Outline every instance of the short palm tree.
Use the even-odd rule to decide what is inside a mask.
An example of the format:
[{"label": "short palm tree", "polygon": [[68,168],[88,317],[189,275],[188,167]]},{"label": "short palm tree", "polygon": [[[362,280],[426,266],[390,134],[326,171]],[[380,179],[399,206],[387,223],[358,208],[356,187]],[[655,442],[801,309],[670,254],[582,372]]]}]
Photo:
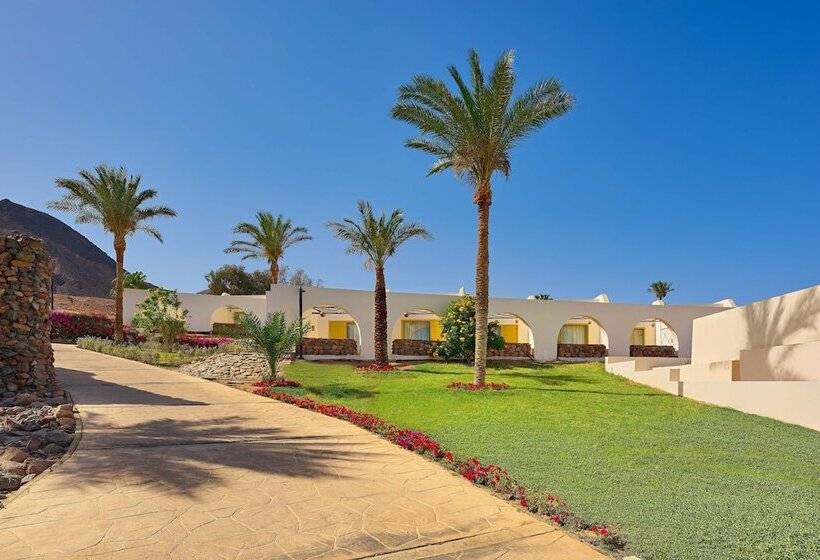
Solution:
[{"label": "short palm tree", "polygon": [[267,316],[264,321],[252,313],[241,313],[238,318],[244,338],[252,347],[264,356],[268,362],[270,370],[269,375],[263,375],[264,380],[282,379],[281,364],[286,355],[293,351],[304,335],[312,329],[310,325],[299,320],[287,322],[283,312],[277,311]]},{"label": "short palm tree", "polygon": [[454,65],[448,69],[457,89],[452,93],[444,82],[427,75],[416,75],[411,82],[400,87],[397,101],[392,110],[393,116],[416,127],[422,135],[407,141],[406,146],[431,154],[437,158],[428,175],[451,169],[473,187],[473,200],[478,210],[476,274],[475,286],[476,328],[475,383],[484,384],[486,369],[489,284],[489,217],[492,198],[492,176],[497,171],[508,177],[511,171],[511,150],[522,139],[552,119],[570,111],[574,98],[563,89],[559,81],[551,78],[537,83],[518,98],[512,99],[515,80],[512,51],[504,52],[486,80],[477,53],[471,49],[468,57],[473,86],[469,88]]},{"label": "short palm tree", "polygon": [[369,202],[361,201],[358,203],[359,221],[348,218],[338,222],[331,222],[327,224],[334,236],[348,242],[348,254],[361,254],[367,258],[365,266],[375,271],[374,305],[375,313],[374,339],[375,343],[375,359],[377,363],[384,364],[388,362],[387,341],[387,316],[385,266],[387,259],[394,255],[401,245],[412,238],[432,239],[431,235],[422,225],[415,223],[405,223],[405,218],[401,209],[396,209],[388,216],[383,213],[376,217]]},{"label": "short palm tree", "polygon": [[674,290],[671,283],[667,281],[656,281],[650,284],[647,291],[654,294],[656,296],[657,300],[664,301],[665,297]]},{"label": "short palm tree", "polygon": [[158,230],[147,222],[153,218],[176,216],[176,211],[165,206],[144,206],[159,194],[153,189],[140,190],[141,176],[129,174],[124,167],[113,167],[102,164],[95,167],[93,171],[83,170],[78,171],[79,178],[57,178],[55,182],[57,187],[66,191],[63,198],[49,203],[49,208],[74,214],[79,224],[92,223],[99,224],[112,235],[116,261],[115,294],[115,341],[123,341],[123,306],[124,258],[127,238],[139,230],[162,242],[163,238]]},{"label": "short palm tree", "polygon": [[288,248],[298,243],[312,239],[305,227],[295,227],[290,220],[281,215],[274,217],[271,212],[261,211],[256,214],[257,224],[243,222],[238,224],[233,228],[234,233],[247,235],[251,241],[241,240],[233,240],[224,253],[237,253],[242,254],[242,260],[251,259],[260,259],[269,261],[271,280],[273,284],[279,284],[280,274],[280,260]]}]

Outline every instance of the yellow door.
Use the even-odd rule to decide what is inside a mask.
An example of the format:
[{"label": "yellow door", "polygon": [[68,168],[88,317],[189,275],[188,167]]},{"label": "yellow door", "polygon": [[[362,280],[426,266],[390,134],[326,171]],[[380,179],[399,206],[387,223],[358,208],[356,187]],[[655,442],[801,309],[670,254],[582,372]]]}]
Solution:
[{"label": "yellow door", "polygon": [[347,321],[329,321],[329,339],[347,339]]},{"label": "yellow door", "polygon": [[430,323],[431,341],[442,341],[442,325],[440,320],[431,320]]},{"label": "yellow door", "polygon": [[503,324],[499,326],[501,330],[501,335],[506,343],[518,343],[518,324]]}]

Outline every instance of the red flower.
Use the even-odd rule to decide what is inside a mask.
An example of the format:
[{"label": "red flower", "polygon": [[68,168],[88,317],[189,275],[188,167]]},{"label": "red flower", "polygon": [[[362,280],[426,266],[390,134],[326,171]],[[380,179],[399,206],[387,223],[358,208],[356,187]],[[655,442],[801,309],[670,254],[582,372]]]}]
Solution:
[{"label": "red flower", "polygon": [[550,517],[551,521],[556,524],[561,525],[563,524],[563,519],[561,515],[559,514],[555,514]]},{"label": "red flower", "polygon": [[527,500],[526,497],[521,497],[519,503],[523,508],[527,509],[529,505]]},{"label": "red flower", "polygon": [[471,391],[493,390],[496,391],[505,390],[510,388],[510,386],[504,383],[493,383],[495,382],[479,384],[463,382],[452,382],[446,387],[453,389]]},{"label": "red flower", "polygon": [[[253,386],[258,388],[261,387],[302,387],[298,382],[293,380],[279,379],[274,380],[261,380],[254,383]],[[262,394],[261,392],[256,394]]]},{"label": "red flower", "polygon": [[393,371],[398,369],[396,365],[386,364],[369,363],[367,364],[362,364],[356,367],[356,371],[363,372],[368,372],[373,371],[377,372],[384,371]]}]

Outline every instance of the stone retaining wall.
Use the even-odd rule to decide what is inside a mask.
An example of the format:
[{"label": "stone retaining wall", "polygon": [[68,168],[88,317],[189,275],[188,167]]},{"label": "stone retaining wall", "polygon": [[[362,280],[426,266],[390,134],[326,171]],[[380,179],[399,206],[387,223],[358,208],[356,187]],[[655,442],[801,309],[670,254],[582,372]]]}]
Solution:
[{"label": "stone retaining wall", "polygon": [[49,311],[52,268],[42,240],[21,236],[0,236],[0,392],[15,391],[22,389],[46,390],[54,384],[53,354],[50,341]]},{"label": "stone retaining wall", "polygon": [[488,348],[488,357],[499,357],[522,358],[531,358],[533,354],[532,349],[529,343],[505,343],[502,349]]},{"label": "stone retaining wall", "polygon": [[558,345],[557,354],[559,358],[601,358],[607,356],[607,350],[606,346],[598,344],[563,344],[559,343]]},{"label": "stone retaining wall", "polygon": [[[403,339],[394,339],[392,345],[392,354],[402,356],[433,356],[434,349],[438,343],[435,341]],[[491,348],[488,349],[488,357],[532,358],[532,349],[529,343],[505,343],[504,347],[498,350]]]},{"label": "stone retaining wall", "polygon": [[261,354],[253,352],[241,352],[239,353],[217,353],[201,361],[181,366],[180,370],[185,373],[206,379],[240,382],[249,382],[258,380],[270,375],[270,367],[265,357]]},{"label": "stone retaining wall", "polygon": [[392,352],[394,355],[409,356],[432,356],[434,350],[438,342],[426,340],[398,339],[394,339],[392,345]]},{"label": "stone retaining wall", "polygon": [[673,346],[659,345],[630,345],[630,357],[666,357],[673,358],[678,357],[677,352]]},{"label": "stone retaining wall", "polygon": [[333,355],[337,356],[358,354],[358,346],[355,340],[350,339],[304,338],[302,342],[302,355]]}]

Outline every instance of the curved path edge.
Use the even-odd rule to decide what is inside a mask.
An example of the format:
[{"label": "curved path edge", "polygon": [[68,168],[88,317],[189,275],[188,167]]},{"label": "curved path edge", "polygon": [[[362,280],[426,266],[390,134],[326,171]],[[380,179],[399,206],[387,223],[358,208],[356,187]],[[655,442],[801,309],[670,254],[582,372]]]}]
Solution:
[{"label": "curved path edge", "polygon": [[59,381],[71,395],[80,414],[79,436],[63,460],[38,478],[0,510],[0,551],[4,560],[35,558],[137,558],[330,559],[513,558],[549,560],[601,560],[607,557],[590,546],[456,476],[439,465],[346,422],[190,376],[65,345],[54,345]]}]

